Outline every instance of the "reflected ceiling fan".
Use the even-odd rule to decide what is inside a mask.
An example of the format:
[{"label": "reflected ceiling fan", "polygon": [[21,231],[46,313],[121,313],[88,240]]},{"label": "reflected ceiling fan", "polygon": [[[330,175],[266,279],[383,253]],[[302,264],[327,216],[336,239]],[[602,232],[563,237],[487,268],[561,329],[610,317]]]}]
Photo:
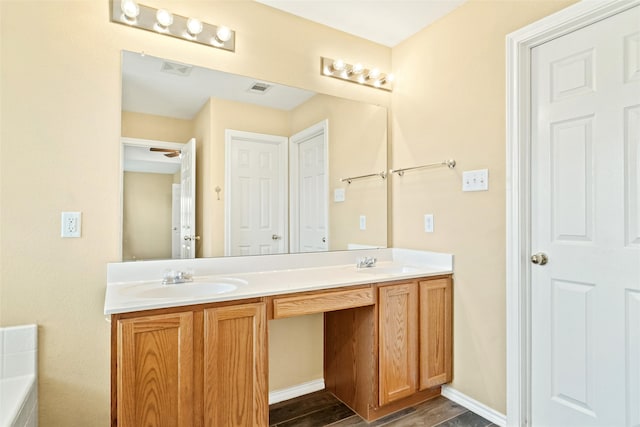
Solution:
[{"label": "reflected ceiling fan", "polygon": [[181,153],[181,150],[173,149],[160,148],[150,147],[150,151],[155,152],[157,152],[166,153],[163,155],[169,158],[179,157]]}]

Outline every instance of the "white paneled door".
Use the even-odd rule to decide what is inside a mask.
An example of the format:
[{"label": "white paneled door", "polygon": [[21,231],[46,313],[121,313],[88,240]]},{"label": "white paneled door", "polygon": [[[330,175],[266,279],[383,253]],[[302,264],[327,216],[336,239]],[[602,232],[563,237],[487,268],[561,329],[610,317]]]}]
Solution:
[{"label": "white paneled door", "polygon": [[180,258],[195,258],[196,247],[196,243],[199,238],[196,234],[195,211],[195,190],[196,181],[195,177],[196,169],[196,141],[193,137],[188,143],[184,144],[180,151],[181,166],[180,197],[180,223],[181,251]]},{"label": "white paneled door", "polygon": [[286,253],[288,249],[287,238],[288,217],[287,210],[287,151],[288,137],[277,136],[231,130],[226,130],[226,177],[227,195],[225,203],[225,255],[253,255]]},{"label": "white paneled door", "polygon": [[640,6],[628,10],[534,48],[532,52],[532,217],[531,314],[531,381],[532,387],[531,426],[640,426]]},{"label": "white paneled door", "polygon": [[328,196],[327,192],[328,170],[328,134],[328,121],[325,120],[294,135],[290,138],[291,144],[291,228],[291,250],[297,252],[309,252],[326,251],[328,247]]}]

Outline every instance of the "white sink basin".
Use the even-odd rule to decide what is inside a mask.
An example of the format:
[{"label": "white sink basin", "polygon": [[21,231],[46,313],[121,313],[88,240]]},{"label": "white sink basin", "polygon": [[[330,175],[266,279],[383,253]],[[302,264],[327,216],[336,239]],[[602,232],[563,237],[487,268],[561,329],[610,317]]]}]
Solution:
[{"label": "white sink basin", "polygon": [[408,266],[377,266],[375,267],[362,268],[357,270],[360,273],[379,275],[402,274],[408,274],[415,273],[419,271],[417,268]]},{"label": "white sink basin", "polygon": [[219,279],[197,279],[193,282],[190,282],[178,284],[164,285],[157,283],[149,283],[132,285],[125,288],[120,291],[121,294],[137,298],[191,298],[210,296],[232,292],[236,290],[240,286],[245,285],[249,282],[241,279],[229,278],[223,278]]}]

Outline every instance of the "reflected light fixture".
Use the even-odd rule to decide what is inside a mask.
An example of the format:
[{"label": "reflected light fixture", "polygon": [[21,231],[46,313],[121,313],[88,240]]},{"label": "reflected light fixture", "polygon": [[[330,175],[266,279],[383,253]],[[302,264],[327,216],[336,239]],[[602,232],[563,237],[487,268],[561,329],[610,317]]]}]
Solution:
[{"label": "reflected light fixture", "polygon": [[165,9],[158,9],[140,4],[134,0],[110,0],[111,8],[111,22],[118,23],[178,38],[233,52],[235,51],[235,31],[225,26],[220,26],[207,23],[197,18],[180,16]]},{"label": "reflected light fixture", "polygon": [[189,18],[187,22],[187,30],[191,36],[195,37],[196,36],[202,32],[203,28],[203,22],[196,18]]},{"label": "reflected light fixture", "polygon": [[377,68],[367,68],[360,63],[357,63],[352,65],[347,63],[341,59],[335,59],[321,57],[321,74],[331,77],[367,86],[390,91],[392,90],[392,83],[394,79],[393,74],[389,73],[383,73]]},{"label": "reflected light fixture", "polygon": [[173,24],[173,15],[165,9],[159,9],[156,13],[156,23],[153,28],[160,32],[167,32],[169,27]]},{"label": "reflected light fixture", "polygon": [[140,9],[137,3],[133,0],[123,0],[121,4],[121,10],[122,14],[121,19],[125,20],[128,24],[136,22],[137,17],[140,13]]}]

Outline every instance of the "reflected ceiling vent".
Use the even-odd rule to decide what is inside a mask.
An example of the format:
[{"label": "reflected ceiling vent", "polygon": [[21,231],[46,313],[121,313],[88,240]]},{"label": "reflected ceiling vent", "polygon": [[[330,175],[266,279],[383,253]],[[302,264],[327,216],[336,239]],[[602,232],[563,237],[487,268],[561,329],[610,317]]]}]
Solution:
[{"label": "reflected ceiling vent", "polygon": [[272,86],[272,85],[266,83],[260,82],[256,82],[252,84],[252,85],[248,90],[249,93],[263,94],[270,90]]},{"label": "reflected ceiling vent", "polygon": [[165,61],[162,64],[161,71],[167,73],[187,77],[191,72],[193,67],[190,65],[183,64]]}]

